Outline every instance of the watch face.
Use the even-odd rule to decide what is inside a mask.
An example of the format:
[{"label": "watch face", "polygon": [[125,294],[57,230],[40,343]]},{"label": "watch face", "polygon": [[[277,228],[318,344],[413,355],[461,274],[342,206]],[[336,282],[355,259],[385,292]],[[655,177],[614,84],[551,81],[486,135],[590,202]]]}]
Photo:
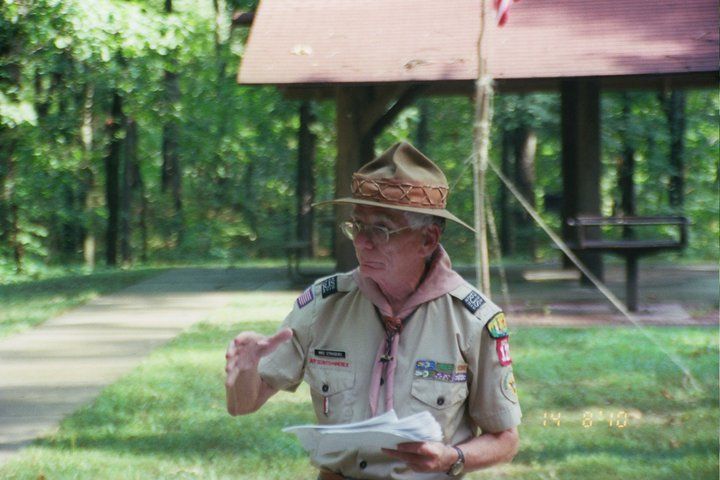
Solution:
[{"label": "watch face", "polygon": [[452,476],[456,476],[462,473],[464,467],[464,463],[463,461],[459,459],[459,460],[455,462],[452,466],[450,470],[450,473]]}]

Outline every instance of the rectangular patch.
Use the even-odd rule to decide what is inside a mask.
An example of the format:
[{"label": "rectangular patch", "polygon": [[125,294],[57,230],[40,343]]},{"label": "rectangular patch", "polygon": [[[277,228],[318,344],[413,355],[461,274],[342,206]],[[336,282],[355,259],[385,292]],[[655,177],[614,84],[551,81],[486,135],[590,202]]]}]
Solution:
[{"label": "rectangular patch", "polygon": [[467,381],[467,374],[464,372],[460,373],[458,373],[454,374],[453,379],[453,383],[463,383]]},{"label": "rectangular patch", "polygon": [[315,349],[314,352],[316,357],[339,358],[346,358],[346,352],[342,351],[329,350],[323,349]]},{"label": "rectangular patch", "polygon": [[484,301],[480,294],[472,290],[462,301],[463,303],[470,312],[474,314],[485,302]]},{"label": "rectangular patch", "polygon": [[467,381],[467,364],[463,364],[455,365],[451,363],[443,363],[432,360],[416,360],[415,365],[414,376],[418,378],[424,378],[430,380],[452,383],[461,383]]},{"label": "rectangular patch", "polygon": [[496,339],[496,349],[499,361],[502,366],[506,366],[511,364],[512,360],[510,354],[508,336]]},{"label": "rectangular patch", "polygon": [[337,292],[337,275],[327,279],[322,282],[321,287],[321,292],[322,298],[326,298],[328,296]]},{"label": "rectangular patch", "polygon": [[296,301],[299,308],[302,308],[310,303],[314,298],[313,290],[311,285],[298,297]]},{"label": "rectangular patch", "polygon": [[315,365],[326,366],[346,368],[350,368],[350,362],[341,360],[328,360],[311,357],[308,362]]}]

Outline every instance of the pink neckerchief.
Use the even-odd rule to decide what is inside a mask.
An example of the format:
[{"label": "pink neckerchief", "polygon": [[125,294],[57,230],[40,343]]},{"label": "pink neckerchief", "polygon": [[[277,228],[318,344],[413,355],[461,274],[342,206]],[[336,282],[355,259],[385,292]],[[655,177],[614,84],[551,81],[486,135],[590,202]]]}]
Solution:
[{"label": "pink neckerchief", "polygon": [[453,271],[450,259],[442,246],[438,246],[424,279],[420,285],[406,301],[398,312],[394,313],[388,301],[376,283],[372,279],[362,277],[357,269],[353,272],[353,276],[362,294],[376,306],[381,315],[387,331],[386,337],[380,343],[372,371],[369,398],[372,417],[376,415],[379,397],[381,379],[386,378],[385,399],[385,412],[393,409],[394,385],[394,377],[397,364],[396,356],[399,343],[399,336],[402,330],[402,322],[421,305],[442,296],[460,286],[464,281],[460,275]]}]

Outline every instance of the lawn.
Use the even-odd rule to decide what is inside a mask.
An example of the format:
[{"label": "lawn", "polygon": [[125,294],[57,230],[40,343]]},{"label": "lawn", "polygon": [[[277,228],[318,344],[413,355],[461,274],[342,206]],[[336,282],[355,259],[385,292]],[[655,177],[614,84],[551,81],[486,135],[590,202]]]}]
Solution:
[{"label": "lawn", "polygon": [[[682,374],[660,350],[631,327],[585,329],[552,329],[524,328],[513,332],[513,356],[524,415],[521,450],[512,464],[469,475],[469,479],[716,479],[718,470],[718,336],[715,328],[650,328],[650,335],[684,361],[700,384],[701,390],[684,387]],[[244,328],[270,333],[278,326],[259,310],[251,313],[247,308],[252,302],[249,296],[233,306],[218,312],[149,357],[138,369],[105,390],[95,402],[66,419],[57,433],[37,442],[0,469],[0,478],[19,479],[270,479],[314,479],[315,472],[295,438],[280,431],[283,426],[314,421],[305,384],[295,394],[279,393],[256,415],[234,418],[225,413],[223,381],[224,348],[235,332]],[[265,292],[261,300],[269,309],[277,308],[270,295]],[[231,324],[241,315],[259,321]]]},{"label": "lawn", "polygon": [[100,295],[110,293],[131,285],[151,276],[160,273],[163,269],[153,268],[142,268],[133,270],[108,270],[85,273],[81,270],[50,270],[45,278],[15,277],[11,283],[7,277],[0,285],[0,338],[26,329],[39,324],[70,309],[83,304]]}]

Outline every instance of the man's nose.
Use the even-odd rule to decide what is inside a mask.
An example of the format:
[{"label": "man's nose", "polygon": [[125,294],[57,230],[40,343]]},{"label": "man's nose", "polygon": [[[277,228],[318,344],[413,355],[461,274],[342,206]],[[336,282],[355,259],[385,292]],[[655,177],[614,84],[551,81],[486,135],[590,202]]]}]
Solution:
[{"label": "man's nose", "polygon": [[368,250],[374,247],[374,245],[368,234],[364,231],[360,231],[356,236],[354,242],[357,248]]}]

